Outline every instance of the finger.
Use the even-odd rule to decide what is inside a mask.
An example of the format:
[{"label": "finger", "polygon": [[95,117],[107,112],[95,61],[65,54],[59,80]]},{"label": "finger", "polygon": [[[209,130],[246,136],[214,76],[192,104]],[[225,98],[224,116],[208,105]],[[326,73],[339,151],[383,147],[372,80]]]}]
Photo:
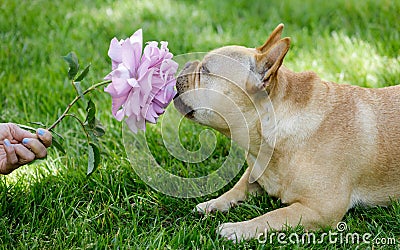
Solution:
[{"label": "finger", "polygon": [[7,163],[12,165],[17,164],[18,160],[16,153],[13,146],[8,139],[5,139],[4,142],[4,149],[6,153],[7,157]]},{"label": "finger", "polygon": [[23,165],[32,162],[35,158],[35,154],[28,149],[28,148],[21,144],[14,144],[14,148],[17,156],[18,158],[18,164]]},{"label": "finger", "polygon": [[12,172],[14,170],[19,167],[18,163],[18,159],[15,151],[13,146],[8,139],[5,139],[3,142],[6,155],[6,163],[4,167],[4,169],[1,169],[1,173],[4,174],[8,174]]},{"label": "finger", "polygon": [[10,131],[12,137],[16,140],[20,142],[21,141],[25,138],[36,138],[38,137],[34,134],[19,127],[13,123],[7,123],[7,125]]},{"label": "finger", "polygon": [[35,154],[35,158],[43,158],[47,156],[47,151],[45,146],[42,142],[37,139],[29,138],[24,138],[22,141],[23,145],[28,148]]},{"label": "finger", "polygon": [[36,133],[38,137],[46,147],[47,147],[51,146],[52,142],[52,134],[47,130],[40,128],[36,131]]}]

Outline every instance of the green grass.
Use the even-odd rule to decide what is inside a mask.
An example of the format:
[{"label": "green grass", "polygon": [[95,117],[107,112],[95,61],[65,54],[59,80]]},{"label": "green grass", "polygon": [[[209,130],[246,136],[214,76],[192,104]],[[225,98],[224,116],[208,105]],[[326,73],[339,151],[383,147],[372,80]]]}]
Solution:
[{"label": "green grass", "polygon": [[[399,51],[400,43],[399,1],[375,0],[302,1],[298,0],[280,1],[237,1],[189,0],[121,1],[99,0],[67,1],[5,0],[0,2],[0,122],[26,123],[30,121],[40,121],[46,124],[52,123],[76,94],[66,78],[66,65],[60,57],[73,50],[77,53],[82,64],[92,62],[92,69],[84,85],[87,86],[102,79],[111,69],[107,53],[109,42],[113,37],[126,38],[139,28],[143,28],[145,40],[167,40],[171,51],[176,55],[192,52],[201,52],[229,44],[237,44],[255,47],[261,44],[278,23],[285,23],[284,34],[293,40],[284,64],[296,71],[315,70],[323,79],[369,87],[381,87],[400,83]],[[218,238],[214,232],[219,223],[246,220],[282,206],[278,200],[265,196],[253,199],[226,214],[219,213],[206,217],[199,216],[190,212],[197,203],[218,195],[230,187],[232,183],[215,194],[195,199],[180,199],[167,196],[150,188],[137,176],[128,162],[122,142],[121,125],[112,118],[110,110],[111,99],[100,90],[91,95],[99,107],[98,117],[108,130],[102,140],[102,164],[93,175],[86,177],[85,139],[75,121],[67,119],[56,129],[66,137],[67,155],[61,155],[52,148],[47,159],[21,168],[10,175],[0,177],[0,248],[43,249],[102,249],[106,248],[155,249],[227,249],[235,247],[265,249],[272,247],[299,248],[311,247],[315,249],[355,248],[357,245],[335,244],[300,245],[296,244],[282,245],[276,240],[271,244],[260,244],[256,241],[244,242],[237,246]],[[400,204],[396,201],[386,208],[355,208],[344,217],[350,232],[370,233],[378,237],[395,237],[400,243]],[[216,150],[207,162],[189,165],[171,158],[162,147],[158,129],[150,129],[148,140],[157,160],[172,172],[184,176],[200,176],[217,167],[227,150],[228,140],[219,135]],[[197,148],[197,136],[201,128],[188,122],[182,128],[183,140],[188,147]],[[75,113],[82,114],[83,105],[74,108]],[[288,232],[301,232],[300,227]]]}]

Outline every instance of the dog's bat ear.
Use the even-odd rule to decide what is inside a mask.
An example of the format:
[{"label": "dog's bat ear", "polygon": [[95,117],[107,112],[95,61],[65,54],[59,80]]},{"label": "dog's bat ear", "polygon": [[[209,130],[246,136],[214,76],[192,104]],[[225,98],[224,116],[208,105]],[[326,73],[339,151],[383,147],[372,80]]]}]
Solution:
[{"label": "dog's bat ear", "polygon": [[263,53],[267,51],[277,42],[281,39],[282,32],[284,27],[284,26],[282,23],[278,25],[270,35],[268,39],[266,41],[262,46],[255,48],[261,53]]},{"label": "dog's bat ear", "polygon": [[284,58],[290,47],[290,38],[287,37],[280,40],[273,45],[269,50],[264,53],[255,55],[256,70],[262,77],[260,86],[255,86],[251,89],[257,88],[260,89],[264,89],[270,86],[272,80],[277,74],[278,70],[282,64]]}]

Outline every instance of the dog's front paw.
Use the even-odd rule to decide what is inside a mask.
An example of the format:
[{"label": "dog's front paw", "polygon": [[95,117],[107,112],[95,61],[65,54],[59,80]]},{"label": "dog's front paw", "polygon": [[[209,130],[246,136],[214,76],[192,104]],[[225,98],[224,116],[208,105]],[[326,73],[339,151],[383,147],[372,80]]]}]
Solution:
[{"label": "dog's front paw", "polygon": [[198,204],[195,208],[194,211],[202,214],[205,214],[217,211],[225,212],[229,210],[229,208],[235,204],[235,203],[229,201],[224,198],[220,197],[219,198],[213,199],[209,201]]},{"label": "dog's front paw", "polygon": [[235,243],[241,242],[243,240],[247,240],[255,237],[256,230],[255,230],[251,227],[249,228],[247,222],[239,222],[235,223],[224,223],[219,226],[217,230],[217,233],[222,237]]}]

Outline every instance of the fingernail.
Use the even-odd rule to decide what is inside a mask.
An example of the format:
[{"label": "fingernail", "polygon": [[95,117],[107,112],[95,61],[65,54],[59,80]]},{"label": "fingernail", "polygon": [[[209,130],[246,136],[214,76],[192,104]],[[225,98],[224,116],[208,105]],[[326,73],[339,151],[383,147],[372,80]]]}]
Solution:
[{"label": "fingernail", "polygon": [[24,138],[22,141],[23,144],[28,144],[30,140],[29,138]]},{"label": "fingernail", "polygon": [[45,134],[45,130],[41,128],[40,127],[37,131],[38,135],[43,136]]},{"label": "fingernail", "polygon": [[9,140],[7,139],[6,139],[2,142],[4,142],[4,145],[8,147],[12,145],[11,144]]}]

